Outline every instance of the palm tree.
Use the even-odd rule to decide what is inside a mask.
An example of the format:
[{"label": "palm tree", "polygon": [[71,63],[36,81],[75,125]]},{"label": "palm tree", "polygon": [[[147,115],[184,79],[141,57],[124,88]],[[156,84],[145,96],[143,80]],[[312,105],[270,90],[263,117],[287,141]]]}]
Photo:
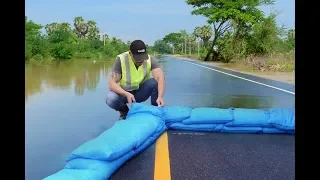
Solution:
[{"label": "palm tree", "polygon": [[95,39],[99,39],[100,37],[99,32],[100,34],[99,29],[96,25],[96,22],[92,20],[90,20],[87,22],[88,30],[88,39],[94,40]]},{"label": "palm tree", "polygon": [[58,28],[59,24],[58,26],[58,23],[54,22],[55,23],[47,24],[45,27],[45,29],[48,36],[50,36],[51,33]]},{"label": "palm tree", "polygon": [[201,27],[200,33],[200,37],[201,37],[203,41],[205,46],[207,46],[209,40],[212,36],[212,29],[210,25],[203,25],[205,26]]},{"label": "palm tree", "polygon": [[79,17],[75,17],[74,20],[74,25],[77,32],[78,37],[82,39],[85,39],[86,37],[87,32],[88,34],[88,26],[86,22],[85,24],[83,17],[81,16],[77,16]]},{"label": "palm tree", "polygon": [[207,46],[209,40],[212,36],[212,29],[210,25],[205,25],[201,27],[196,26],[198,27],[195,27],[194,32],[193,34],[197,37],[201,38],[204,43],[205,47]]}]

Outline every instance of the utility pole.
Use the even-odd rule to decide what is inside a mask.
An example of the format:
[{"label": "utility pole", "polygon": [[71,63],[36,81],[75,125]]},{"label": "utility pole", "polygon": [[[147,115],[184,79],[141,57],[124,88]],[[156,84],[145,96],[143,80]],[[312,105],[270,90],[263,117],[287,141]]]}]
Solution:
[{"label": "utility pole", "polygon": [[189,54],[191,57],[191,39],[189,39]]},{"label": "utility pole", "polygon": [[105,34],[103,34],[103,38],[104,46],[105,48]]},{"label": "utility pole", "polygon": [[104,40],[103,38],[104,42],[104,47],[106,45],[108,34],[107,32],[102,33],[104,34]]},{"label": "utility pole", "polygon": [[187,41],[185,36],[185,38],[185,55],[186,53],[186,43]]},{"label": "utility pole", "polygon": [[183,52],[183,43],[181,44],[182,46],[182,54]]},{"label": "utility pole", "polygon": [[106,33],[100,33],[102,36],[103,41],[104,45],[105,48],[106,39],[106,35],[105,37]]},{"label": "utility pole", "polygon": [[199,52],[199,45],[200,41],[198,39],[198,57],[200,57]]}]

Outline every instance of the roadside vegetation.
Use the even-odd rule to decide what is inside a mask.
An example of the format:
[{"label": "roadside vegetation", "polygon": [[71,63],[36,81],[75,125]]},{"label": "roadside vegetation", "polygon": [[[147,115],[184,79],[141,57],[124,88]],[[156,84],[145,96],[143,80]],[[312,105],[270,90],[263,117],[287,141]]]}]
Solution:
[{"label": "roadside vegetation", "polygon": [[194,27],[194,31],[189,33],[185,30],[170,33],[166,35],[161,39],[155,42],[153,49],[161,53],[170,54],[177,56],[187,57],[204,61],[212,61],[236,64],[240,66],[245,67],[249,70],[270,71],[294,71],[295,67],[294,63],[295,41],[295,29],[286,29],[277,25],[276,20],[276,13],[272,13],[266,17],[258,7],[274,4],[274,0],[254,0],[250,1],[242,0],[237,1],[229,0],[219,0],[215,1],[199,0],[186,0],[187,4],[193,6],[194,10],[190,13],[194,15],[199,15],[207,18],[207,23],[200,27]]}]

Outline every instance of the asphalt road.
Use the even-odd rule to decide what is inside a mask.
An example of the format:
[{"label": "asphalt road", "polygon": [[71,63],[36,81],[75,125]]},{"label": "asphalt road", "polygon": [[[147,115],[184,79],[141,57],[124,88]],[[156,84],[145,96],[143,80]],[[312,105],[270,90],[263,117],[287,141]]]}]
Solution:
[{"label": "asphalt road", "polygon": [[[194,180],[219,179],[263,179],[278,180],[294,179],[295,165],[295,141],[294,136],[290,135],[246,134],[231,134],[176,131],[168,130],[168,142],[170,169],[170,175],[172,180],[179,180],[190,179]],[[167,88],[164,97],[167,105],[184,105],[196,107],[218,107],[222,108],[235,107],[265,109],[263,108],[280,107],[290,108],[295,107],[294,85],[284,83],[226,70],[219,68],[197,63],[191,63],[166,56],[160,58],[159,61],[162,65],[166,75]],[[150,180],[154,179],[155,163],[155,144],[137,156],[130,160],[115,172],[111,178],[113,180],[127,179],[144,180]]]}]

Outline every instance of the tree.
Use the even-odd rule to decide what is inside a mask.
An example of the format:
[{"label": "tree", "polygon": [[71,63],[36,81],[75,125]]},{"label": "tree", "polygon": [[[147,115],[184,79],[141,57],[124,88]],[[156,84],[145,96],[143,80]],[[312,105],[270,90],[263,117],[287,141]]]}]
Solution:
[{"label": "tree", "polygon": [[88,25],[84,22],[84,18],[81,16],[77,16],[79,17],[75,17],[74,20],[74,26],[76,31],[73,32],[76,32],[77,36],[82,39],[85,39],[86,37],[87,32],[88,34]]},{"label": "tree", "polygon": [[290,47],[290,48],[294,48],[295,46],[295,29],[290,29],[289,31],[288,29],[286,40]]},{"label": "tree", "polygon": [[275,50],[281,48],[277,46],[281,40],[279,37],[283,32],[282,28],[277,27],[276,18],[276,14],[271,13],[268,17],[264,18],[263,19],[259,24],[255,24],[252,28],[252,32],[251,35],[248,35],[248,40],[250,47],[251,53],[264,54],[272,52]]},{"label": "tree", "polygon": [[[196,15],[200,15],[204,16],[208,18],[207,22],[210,24],[213,24],[213,32],[214,38],[212,42],[212,46],[208,50],[208,52],[204,60],[207,61],[214,50],[214,48],[219,37],[223,36],[225,32],[227,32],[232,27],[232,23],[235,23],[238,27],[239,31],[243,25],[244,26],[257,23],[263,16],[263,12],[257,8],[259,6],[273,4],[274,0],[236,0],[238,1],[232,0],[186,0],[187,5],[192,5],[194,9],[190,14]],[[213,53],[215,57],[218,53]]]},{"label": "tree", "polygon": [[210,25],[205,25],[201,27],[196,26],[198,27],[195,27],[194,32],[193,34],[197,37],[202,39],[201,40],[204,42],[205,48],[207,45],[209,40],[212,36],[212,29]]},{"label": "tree", "polygon": [[156,40],[153,47],[153,51],[163,54],[168,54],[172,52],[171,49],[171,48],[165,41],[161,40],[157,40],[157,42]]},{"label": "tree", "polygon": [[177,32],[179,33],[174,32],[172,33],[170,33],[165,36],[162,40],[167,43],[171,45],[174,49],[175,50],[181,49],[178,47],[184,42],[184,38],[183,40],[181,33]]},{"label": "tree", "polygon": [[92,20],[90,20],[87,22],[88,30],[88,39],[91,40],[95,40],[100,38],[99,32],[100,34],[99,28],[97,26],[96,22]]},{"label": "tree", "polygon": [[53,22],[55,23],[47,24],[45,27],[46,32],[49,37],[51,35],[53,31],[57,30],[61,30],[66,32],[70,32],[71,33],[72,31],[69,23],[61,23]]},{"label": "tree", "polygon": [[172,32],[174,33],[170,33],[166,35],[163,39],[164,42],[169,43],[175,46],[177,46],[177,45],[182,43],[183,41],[181,33]]},{"label": "tree", "polygon": [[36,55],[38,55],[38,57],[45,57],[49,55],[48,43],[45,41],[41,34],[41,31],[40,31],[43,27],[42,25],[34,23],[32,20],[28,20],[27,16],[25,16],[25,59],[27,60]]},{"label": "tree", "polygon": [[41,30],[43,26],[39,24],[34,23],[32,20],[27,21],[29,20],[27,20],[27,16],[25,16],[25,35],[28,36],[37,36],[41,34],[40,31]]}]

